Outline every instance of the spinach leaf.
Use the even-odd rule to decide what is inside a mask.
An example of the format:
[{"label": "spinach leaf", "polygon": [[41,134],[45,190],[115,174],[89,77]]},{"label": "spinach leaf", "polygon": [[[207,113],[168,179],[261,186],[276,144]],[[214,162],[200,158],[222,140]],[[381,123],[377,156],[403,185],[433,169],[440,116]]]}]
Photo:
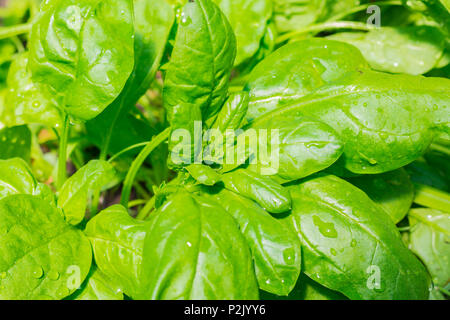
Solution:
[{"label": "spinach leaf", "polygon": [[[305,115],[323,122],[333,128],[345,142],[344,154],[341,159],[346,169],[355,173],[375,174],[391,171],[410,163],[422,155],[439,132],[449,132],[448,91],[450,84],[449,79],[402,75],[393,75],[371,71],[361,71],[350,74],[338,81],[320,88],[313,93],[299,100],[265,115],[257,119],[252,125],[263,123],[270,118],[279,117],[290,118],[300,114]],[[397,83],[394,88],[391,83]]]},{"label": "spinach leaf", "polygon": [[63,124],[62,111],[58,108],[58,103],[45,85],[34,83],[31,78],[31,74],[27,68],[28,60],[28,53],[23,53],[14,60],[9,70],[7,82],[9,90],[5,98],[5,108],[1,116],[6,125],[11,126],[35,123],[42,124],[53,127]]},{"label": "spinach leaf", "polygon": [[245,88],[250,93],[250,100],[246,120],[251,121],[267,113],[288,103],[299,99],[323,85],[337,80],[348,72],[368,69],[368,65],[361,54],[355,47],[341,42],[323,39],[309,39],[288,44],[277,50],[256,66],[250,75]]},{"label": "spinach leaf", "polygon": [[412,204],[414,197],[414,187],[408,175],[403,168],[397,170],[377,175],[367,175],[346,179],[348,181],[362,190],[376,203],[381,206],[392,219],[394,223],[400,222],[407,214]]},{"label": "spinach leaf", "polygon": [[271,213],[278,214],[291,210],[291,199],[287,190],[269,177],[259,175],[251,171],[243,169],[237,169],[237,170],[223,174],[221,179],[226,189],[233,191],[238,194],[253,200],[261,206],[262,208]]},{"label": "spinach leaf", "polygon": [[4,128],[0,130],[0,159],[8,159],[17,157],[22,159],[29,163],[30,162],[31,144],[31,133],[28,127],[24,125],[25,126],[17,126],[8,128]]},{"label": "spinach leaf", "polygon": [[279,32],[287,32],[312,24],[324,14],[327,3],[327,0],[274,0],[274,19]]},{"label": "spinach leaf", "polygon": [[404,73],[416,75],[423,74],[433,69],[443,55],[446,45],[446,39],[444,35],[437,27],[429,26],[408,26],[396,28],[385,27],[372,30],[366,33],[338,33],[327,38],[346,42],[355,46],[360,50],[373,69],[394,73]]},{"label": "spinach leaf", "polygon": [[92,119],[104,110],[121,92],[133,68],[134,63],[133,54],[133,0],[49,0],[42,3],[40,10],[33,23],[29,45],[30,50],[29,65],[34,81],[47,84],[53,89],[55,94],[63,97],[62,107],[66,113],[77,119],[86,120]]},{"label": "spinach leaf", "polygon": [[150,140],[156,132],[147,122],[137,119],[128,113],[150,86],[160,65],[166,45],[167,40],[174,21],[174,13],[172,7],[164,0],[134,0],[134,23],[135,27],[134,50],[134,68],[123,90],[113,103],[104,110],[100,115],[86,123],[88,134],[94,138],[94,142],[101,148],[102,156],[116,153],[131,145],[141,142]]},{"label": "spinach leaf", "polygon": [[[216,114],[219,110],[226,98],[228,83],[236,53],[236,40],[232,29],[226,18],[217,6],[210,0],[199,0],[185,5],[181,14],[174,47],[170,61],[167,67],[163,92],[165,108],[168,112],[168,118],[172,126],[172,132],[178,129],[186,129],[194,136],[192,127],[195,120],[200,121],[205,120]],[[169,149],[173,149],[173,143],[171,138]]]},{"label": "spinach leaf", "polygon": [[241,230],[251,250],[255,266],[255,270],[259,288],[268,292],[280,295],[288,295],[294,287],[300,274],[301,260],[300,242],[294,233],[278,220],[274,218],[264,210],[260,206],[248,199],[232,192],[226,190],[222,190],[212,195],[222,206],[226,211],[234,217],[239,224]]},{"label": "spinach leaf", "polygon": [[151,227],[145,240],[144,251],[144,261],[151,261],[153,267],[143,269],[143,279],[147,282],[144,286],[147,290],[138,299],[258,299],[257,285],[249,248],[234,219],[216,203],[202,197],[184,192],[180,192],[171,198],[153,214],[150,220]]},{"label": "spinach leaf", "polygon": [[98,191],[109,183],[115,178],[115,169],[107,162],[99,160],[93,160],[79,170],[65,182],[60,191],[58,199],[58,205],[63,211],[67,221],[71,224],[75,225],[81,222],[85,216],[88,201],[88,197],[93,194],[96,190]]},{"label": "spinach leaf", "polygon": [[61,299],[73,293],[81,284],[89,272],[92,258],[91,248],[88,240],[79,230],[75,229],[65,222],[62,213],[46,201],[30,195],[13,195],[0,200],[0,299]]},{"label": "spinach leaf", "polygon": [[235,65],[238,65],[244,62],[255,54],[259,48],[261,39],[262,39],[266,29],[266,25],[272,14],[272,3],[268,0],[214,0],[227,18],[236,36],[237,50]]},{"label": "spinach leaf", "polygon": [[417,208],[411,210],[408,215],[411,227],[410,240],[410,249],[423,261],[430,273],[434,284],[439,287],[444,288],[450,288],[450,263],[449,259],[450,255],[450,214],[448,213],[436,210],[423,208]]},{"label": "spinach leaf", "polygon": [[102,211],[88,222],[85,232],[92,245],[96,264],[101,272],[107,277],[111,279],[110,284],[119,288],[130,297],[135,298],[143,289],[142,285],[143,281],[142,276],[143,269],[153,268],[153,265],[147,265],[143,259],[144,240],[149,230],[149,223],[136,220],[130,216],[125,208],[119,205],[114,205]]},{"label": "spinach leaf", "polygon": [[108,277],[97,268],[93,266],[89,274],[86,279],[81,288],[74,293],[70,298],[72,300],[124,300],[123,294],[120,289],[115,286],[109,277]]},{"label": "spinach leaf", "polygon": [[351,299],[424,299],[428,297],[429,280],[426,270],[420,262],[404,245],[395,225],[386,213],[373,203],[365,193],[343,180],[331,175],[315,177],[290,186],[293,203],[292,214],[283,220],[297,232],[302,243],[302,247],[304,272],[315,281],[331,289],[341,292]]}]

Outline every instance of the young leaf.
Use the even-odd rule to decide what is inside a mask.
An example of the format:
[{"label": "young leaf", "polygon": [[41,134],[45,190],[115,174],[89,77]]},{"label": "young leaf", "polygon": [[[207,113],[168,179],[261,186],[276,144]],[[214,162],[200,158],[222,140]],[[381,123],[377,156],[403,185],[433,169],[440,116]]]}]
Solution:
[{"label": "young leaf", "polygon": [[77,119],[86,120],[92,119],[104,110],[121,92],[133,68],[134,63],[133,0],[49,0],[42,3],[40,10],[33,23],[29,45],[30,50],[29,65],[34,81],[47,84],[58,94],[63,96],[63,103],[60,107],[64,108],[65,112]]},{"label": "young leaf", "polygon": [[423,74],[434,68],[442,56],[446,47],[446,39],[444,35],[437,27],[429,26],[408,26],[398,28],[384,27],[375,29],[365,33],[338,33],[327,38],[331,39],[341,41],[354,45],[360,50],[372,68],[376,70],[394,73],[405,73],[415,75]]},{"label": "young leaf", "polygon": [[289,193],[285,188],[273,180],[269,177],[263,176],[245,169],[237,169],[237,170],[223,174],[221,179],[226,189],[230,190],[238,194],[253,200],[268,212],[276,214],[283,213],[291,209],[291,201]]},{"label": "young leaf", "polygon": [[91,266],[92,256],[91,248],[88,240],[82,233],[65,222],[62,214],[53,206],[46,201],[30,195],[13,195],[0,200],[0,299],[61,299],[73,293],[81,284],[87,275]]},{"label": "young leaf", "polygon": [[115,170],[107,161],[93,160],[79,170],[65,182],[60,191],[58,199],[58,205],[63,211],[67,221],[71,224],[75,225],[81,222],[85,216],[88,201],[88,197],[105,186],[112,180],[115,178]]}]

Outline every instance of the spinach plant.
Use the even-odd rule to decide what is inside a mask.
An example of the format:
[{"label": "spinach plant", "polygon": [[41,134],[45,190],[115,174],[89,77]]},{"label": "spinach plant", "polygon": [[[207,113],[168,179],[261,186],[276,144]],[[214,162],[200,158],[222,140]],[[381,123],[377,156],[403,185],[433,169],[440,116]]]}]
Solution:
[{"label": "spinach plant", "polygon": [[[0,299],[122,300],[127,299],[278,299],[301,300],[387,299],[450,299],[450,199],[449,160],[450,154],[449,1],[219,0],[38,0],[10,1],[0,12],[0,230]],[[376,4],[382,17],[380,27],[367,22]]]}]

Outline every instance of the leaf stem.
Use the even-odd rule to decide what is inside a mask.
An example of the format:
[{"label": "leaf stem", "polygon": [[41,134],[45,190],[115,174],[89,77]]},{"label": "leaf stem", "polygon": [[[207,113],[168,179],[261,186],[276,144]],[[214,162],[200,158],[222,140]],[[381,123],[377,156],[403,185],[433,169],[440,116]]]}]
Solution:
[{"label": "leaf stem", "polygon": [[360,12],[365,10],[371,6],[375,5],[378,6],[390,6],[388,5],[397,6],[403,6],[402,1],[380,1],[376,2],[372,2],[360,5],[338,14],[334,16],[329,19],[326,20],[329,21],[337,21],[354,13]]},{"label": "leaf stem", "polygon": [[21,24],[12,26],[2,27],[0,29],[0,40],[9,38],[17,36],[23,34],[28,33],[31,29],[31,23],[26,23],[28,24]]},{"label": "leaf stem", "polygon": [[446,192],[424,185],[420,184],[415,184],[416,193],[414,200],[415,203],[428,208],[435,209],[446,212],[450,212],[450,195]]},{"label": "leaf stem", "polygon": [[144,147],[149,143],[147,142],[143,142],[141,143],[135,144],[122,150],[114,155],[109,159],[108,158],[108,162],[112,162],[119,157],[124,154],[128,152],[129,151],[139,148]]},{"label": "leaf stem", "polygon": [[144,207],[138,214],[136,217],[137,220],[146,220],[150,214],[150,212],[154,209],[155,205],[155,201],[156,197],[154,196],[148,201]]},{"label": "leaf stem", "polygon": [[125,179],[122,192],[121,203],[123,206],[127,208],[130,197],[133,184],[134,181],[138,172],[145,160],[155,148],[156,148],[163,142],[169,138],[171,128],[169,127],[159,134],[152,139],[145,147],[136,158],[133,162],[129,170]]},{"label": "leaf stem", "polygon": [[66,163],[67,161],[67,147],[70,128],[70,123],[69,116],[66,114],[60,137],[59,155],[58,162],[57,187],[60,189],[64,183],[67,177]]},{"label": "leaf stem", "polygon": [[304,34],[312,32],[317,32],[315,33],[321,32],[326,30],[343,29],[359,30],[368,31],[376,29],[377,27],[360,22],[348,21],[331,21],[309,26],[289,33],[284,34],[277,39],[277,44],[281,44],[283,42]]}]

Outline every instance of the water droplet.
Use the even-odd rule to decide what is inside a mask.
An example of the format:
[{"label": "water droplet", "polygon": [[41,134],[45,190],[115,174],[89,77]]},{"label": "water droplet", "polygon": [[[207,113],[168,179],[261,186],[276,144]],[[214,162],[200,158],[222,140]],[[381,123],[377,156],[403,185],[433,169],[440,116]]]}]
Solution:
[{"label": "water droplet", "polygon": [[331,247],[330,252],[333,256],[336,256],[337,255],[337,251],[333,248],[332,249]]},{"label": "water droplet", "polygon": [[336,238],[338,235],[333,223],[329,223],[325,222],[318,217],[319,216],[314,216],[313,219],[314,224],[318,227],[321,234],[326,237],[331,238]]},{"label": "water droplet", "polygon": [[352,239],[351,243],[351,247],[356,247],[357,243],[358,242],[354,239]]},{"label": "water droplet", "polygon": [[51,270],[48,275],[48,278],[52,280],[58,280],[60,276],[59,272],[54,270]]},{"label": "water droplet", "polygon": [[285,263],[288,264],[294,264],[295,262],[295,252],[293,248],[289,248],[283,251],[283,258]]},{"label": "water droplet", "polygon": [[182,19],[181,17],[180,24],[183,26],[187,26],[191,24],[192,22],[191,18],[188,16],[184,16],[186,15],[182,14]]},{"label": "water droplet", "polygon": [[33,271],[32,272],[32,276],[37,279],[41,278],[43,276],[44,272],[43,268],[41,267],[35,267]]},{"label": "water droplet", "polygon": [[188,247],[192,247],[192,244],[190,242],[186,242],[186,243]]}]

